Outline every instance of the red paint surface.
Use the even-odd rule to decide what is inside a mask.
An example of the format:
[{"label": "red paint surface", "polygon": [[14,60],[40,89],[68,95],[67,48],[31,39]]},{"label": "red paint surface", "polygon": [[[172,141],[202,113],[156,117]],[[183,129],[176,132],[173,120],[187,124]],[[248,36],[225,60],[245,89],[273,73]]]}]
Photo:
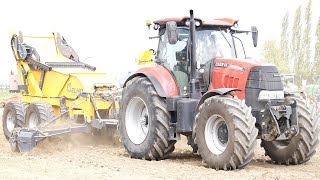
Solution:
[{"label": "red paint surface", "polygon": [[146,73],[150,74],[156,78],[159,82],[164,90],[167,96],[178,96],[179,94],[178,88],[176,84],[175,80],[169,71],[164,67],[160,65],[156,64],[152,64],[152,65],[144,67],[136,71],[138,72],[135,73]]},{"label": "red paint surface", "polygon": [[234,65],[242,68],[246,68],[246,70],[240,70],[223,67],[218,67],[214,66],[213,68],[212,77],[212,82],[209,87],[209,91],[217,88],[237,88],[241,90],[242,91],[235,91],[234,94],[238,96],[239,99],[244,99],[245,97],[245,89],[248,76],[252,67],[262,65],[254,62],[245,61],[236,59],[215,59],[214,62],[217,63],[225,63],[229,65]]},{"label": "red paint surface", "polygon": [[[269,65],[271,64],[265,64],[255,63],[255,62],[236,59],[226,59],[218,58],[213,61],[216,63],[224,63],[229,65],[233,65],[238,67],[242,69],[234,69],[227,67],[218,67],[214,66],[212,73],[212,82],[209,87],[209,90],[220,88],[237,88],[242,91],[233,91],[234,95],[237,95],[239,99],[245,99],[245,89],[247,81],[251,68],[255,66]],[[136,73],[147,73],[152,75],[158,80],[165,92],[167,96],[178,96],[179,94],[178,88],[174,79],[172,75],[166,68],[158,64],[154,64],[140,69]]]},{"label": "red paint surface", "polygon": [[229,18],[216,18],[215,20],[223,21],[231,25],[234,25],[237,21],[235,19]]}]

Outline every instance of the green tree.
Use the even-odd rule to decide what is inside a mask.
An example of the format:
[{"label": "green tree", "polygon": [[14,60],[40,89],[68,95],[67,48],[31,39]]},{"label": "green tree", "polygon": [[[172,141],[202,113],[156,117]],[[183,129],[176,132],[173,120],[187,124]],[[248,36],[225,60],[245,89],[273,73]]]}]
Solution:
[{"label": "green tree", "polygon": [[311,19],[312,12],[311,10],[312,4],[312,0],[309,0],[305,10],[304,23],[304,29],[303,33],[301,51],[302,55],[302,59],[300,59],[300,63],[304,65],[300,66],[300,69],[302,76],[303,79],[307,79],[309,83],[310,82],[312,81],[312,73],[310,73],[311,65],[311,52],[310,48],[311,44],[311,28],[312,24]]},{"label": "green tree", "polygon": [[289,68],[288,64],[290,64],[289,50],[289,34],[288,30],[289,24],[289,16],[288,11],[283,18],[282,21],[281,41],[280,44],[281,53],[281,57],[280,61],[284,61],[279,64],[284,64],[284,67],[280,67],[282,70],[281,74],[282,73],[288,73],[290,72],[290,68]]},{"label": "green tree", "polygon": [[319,76],[320,76],[320,18],[319,16],[317,25],[316,30],[316,36],[315,51],[314,58],[313,75],[314,77]]},{"label": "green tree", "polygon": [[303,70],[302,72],[303,66],[304,66],[302,61],[303,57],[303,53],[301,47],[301,40],[302,34],[301,36],[302,31],[301,21],[301,6],[300,6],[296,9],[294,17],[294,21],[292,29],[292,35],[290,51],[291,51],[291,60],[293,61],[294,67],[294,72],[296,75],[297,83],[300,87],[301,86],[303,77]]},{"label": "green tree", "polygon": [[287,62],[283,61],[282,55],[282,51],[281,50],[277,45],[276,41],[274,40],[266,40],[263,46],[263,59],[269,63],[273,64],[277,66],[280,73],[284,73],[287,72],[288,68],[288,66]]}]

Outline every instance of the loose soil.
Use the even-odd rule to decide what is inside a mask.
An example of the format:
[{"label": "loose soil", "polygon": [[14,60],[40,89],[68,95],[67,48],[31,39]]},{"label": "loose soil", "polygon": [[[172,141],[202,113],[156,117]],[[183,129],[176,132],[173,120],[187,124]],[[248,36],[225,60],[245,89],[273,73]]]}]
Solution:
[{"label": "loose soil", "polygon": [[[206,168],[202,162],[201,157],[197,155],[193,155],[190,147],[186,145],[186,139],[184,138],[176,144],[176,149],[167,159],[159,161],[149,161],[133,159],[129,158],[121,144],[105,140],[106,138],[94,136],[89,134],[81,134],[69,136],[52,138],[46,140],[42,142],[35,148],[31,152],[22,154],[11,152],[9,144],[3,134],[1,124],[0,139],[0,179],[96,179],[100,178],[107,179],[320,179],[320,147],[318,147],[318,151],[309,162],[301,165],[293,165],[289,166],[273,164],[260,146],[256,149],[256,153],[252,162],[243,169],[234,171],[218,171]],[[0,109],[0,114],[2,118],[2,109]]]}]

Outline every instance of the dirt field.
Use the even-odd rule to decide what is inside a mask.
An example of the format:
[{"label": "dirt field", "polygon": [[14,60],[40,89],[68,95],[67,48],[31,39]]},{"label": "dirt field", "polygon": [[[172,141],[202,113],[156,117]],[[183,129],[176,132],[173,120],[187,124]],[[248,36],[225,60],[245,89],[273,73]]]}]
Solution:
[{"label": "dirt field", "polygon": [[[130,159],[122,146],[113,145],[107,142],[98,141],[90,135],[77,135],[60,138],[49,139],[43,142],[29,153],[21,154],[11,152],[8,142],[5,140],[1,125],[0,138],[0,179],[95,179],[99,178],[108,179],[307,179],[320,179],[320,148],[314,157],[308,163],[296,166],[275,165],[271,163],[269,158],[264,155],[264,150],[258,146],[254,160],[242,170],[232,171],[218,171],[204,167],[199,156],[192,155],[189,147],[185,145],[187,141],[181,141],[178,143],[175,151],[168,159],[160,161],[149,161]],[[2,109],[0,109],[0,114],[2,118]]]}]

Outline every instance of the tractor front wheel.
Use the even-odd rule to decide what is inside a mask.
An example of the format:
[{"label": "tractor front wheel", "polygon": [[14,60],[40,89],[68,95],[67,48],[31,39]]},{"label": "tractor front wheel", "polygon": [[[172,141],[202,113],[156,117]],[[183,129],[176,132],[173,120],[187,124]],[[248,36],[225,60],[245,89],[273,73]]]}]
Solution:
[{"label": "tractor front wheel", "polygon": [[279,164],[287,164],[285,165],[294,164],[300,164],[308,161],[315,153],[317,147],[319,143],[319,134],[320,130],[319,127],[320,123],[320,119],[316,112],[316,108],[307,106],[306,101],[300,98],[296,97],[287,97],[288,100],[295,100],[297,104],[297,108],[299,127],[299,134],[295,136],[290,140],[282,141],[266,141],[262,140],[261,146],[265,149],[267,155],[275,162]]},{"label": "tractor front wheel", "polygon": [[198,151],[204,161],[208,164],[209,168],[229,170],[241,168],[248,164],[253,159],[256,146],[256,139],[258,132],[255,126],[255,119],[251,113],[251,108],[246,106],[245,102],[228,96],[214,96],[205,100],[205,102],[200,106],[199,111],[196,116],[195,133],[196,131],[195,140],[198,147]]},{"label": "tractor front wheel", "polygon": [[165,100],[158,95],[150,81],[145,77],[136,77],[129,81],[123,91],[121,103],[120,113],[119,130],[121,142],[129,154],[130,157],[139,159],[156,160],[162,159],[169,155],[174,149],[174,145],[176,141],[169,140],[169,123],[171,116],[167,110]]}]

